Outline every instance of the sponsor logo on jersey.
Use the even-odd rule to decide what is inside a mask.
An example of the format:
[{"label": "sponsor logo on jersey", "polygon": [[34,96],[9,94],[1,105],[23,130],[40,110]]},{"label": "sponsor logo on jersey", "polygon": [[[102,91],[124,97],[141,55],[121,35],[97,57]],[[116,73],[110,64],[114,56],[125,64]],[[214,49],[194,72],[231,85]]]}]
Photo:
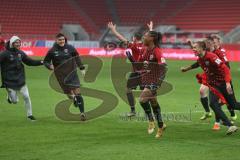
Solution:
[{"label": "sponsor logo on jersey", "polygon": [[222,62],[218,57],[215,61],[215,63],[219,64],[218,65]]},{"label": "sponsor logo on jersey", "polygon": [[153,60],[154,56],[155,55],[150,55],[150,58],[148,59]]}]

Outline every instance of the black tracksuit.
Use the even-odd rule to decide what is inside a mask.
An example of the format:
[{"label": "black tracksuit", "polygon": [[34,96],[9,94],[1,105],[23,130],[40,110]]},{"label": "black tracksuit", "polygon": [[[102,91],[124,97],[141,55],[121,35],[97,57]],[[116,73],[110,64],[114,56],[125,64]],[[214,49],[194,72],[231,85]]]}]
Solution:
[{"label": "black tracksuit", "polygon": [[81,68],[80,69],[80,70],[84,70],[85,68],[81,61],[80,57],[76,49],[72,46],[68,44],[66,44],[62,47],[55,43],[53,47],[49,50],[44,60],[44,64],[48,69],[51,64],[53,64],[54,68],[54,73],[60,86],[64,92],[66,94],[70,94],[70,90],[75,88],[79,88],[80,86],[80,82],[77,73],[77,67]]},{"label": "black tracksuit", "polygon": [[12,48],[9,47],[9,41],[6,45],[6,50],[1,53],[0,56],[1,71],[2,81],[2,88],[10,88],[16,90],[18,90],[25,85],[25,71],[23,63],[30,66],[36,66],[43,65],[42,61],[38,60],[34,60],[27,56],[23,51]]}]

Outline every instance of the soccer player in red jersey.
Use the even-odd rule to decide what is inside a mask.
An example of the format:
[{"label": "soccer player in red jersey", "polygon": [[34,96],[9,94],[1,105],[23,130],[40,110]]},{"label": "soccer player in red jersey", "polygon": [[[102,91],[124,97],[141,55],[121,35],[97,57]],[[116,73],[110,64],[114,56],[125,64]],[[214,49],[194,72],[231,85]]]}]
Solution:
[{"label": "soccer player in red jersey", "polygon": [[[200,120],[206,120],[207,118],[211,118],[212,114],[211,114],[209,106],[208,97],[209,90],[207,86],[203,84],[202,83],[199,90],[200,96],[200,100],[203,107],[205,111],[204,115],[201,118],[200,116]],[[182,67],[181,70],[182,72],[186,72],[192,69],[198,68],[199,66],[199,65],[196,61],[195,63],[191,65],[186,67]],[[213,45],[212,46],[210,42],[209,44],[207,40],[205,41],[207,46],[206,46],[208,50],[212,52],[214,50]],[[191,40],[188,40],[188,42],[191,47],[192,48],[194,44]]]},{"label": "soccer player in red jersey", "polygon": [[[141,90],[141,79],[139,71],[138,73],[139,67],[139,65],[138,60],[140,55],[142,54],[144,46],[143,47],[142,38],[142,34],[137,32],[133,35],[133,38],[131,42],[128,40],[116,30],[116,25],[111,22],[109,22],[108,25],[108,27],[114,35],[126,45],[127,45],[127,48],[131,49],[131,52],[126,52],[127,56],[132,63],[133,70],[132,71],[127,81],[127,86],[126,93],[127,97],[131,110],[128,114],[129,117],[134,116],[136,115],[135,108],[135,101],[132,90],[137,88],[139,85]],[[153,24],[151,21],[148,25],[149,30],[152,30],[153,26]]]},{"label": "soccer player in red jersey", "polygon": [[193,44],[193,50],[196,56],[198,56],[198,60],[197,61],[200,66],[204,71],[204,74],[206,82],[205,85],[207,85],[210,89],[209,97],[210,101],[210,106],[214,112],[216,116],[217,117],[222,120],[225,125],[228,126],[228,130],[227,130],[226,134],[229,135],[237,131],[238,128],[232,124],[223,111],[222,112],[221,106],[219,102],[219,97],[222,101],[225,100],[229,105],[234,107],[234,109],[239,109],[239,108],[235,103],[233,97],[231,96],[233,91],[230,83],[231,79],[231,76],[229,68],[223,63],[217,55],[208,51],[207,52],[206,43],[204,42],[200,41]]},{"label": "soccer player in red jersey", "polygon": [[[221,47],[220,37],[219,36],[214,34],[209,37],[208,36],[208,40],[212,42],[214,47],[213,53],[215,53],[228,67],[230,70],[230,65],[228,60],[226,56],[226,50]],[[231,115],[231,120],[235,121],[237,118],[237,114],[235,114],[234,110],[231,106],[227,104],[229,110]],[[235,93],[233,88],[232,81],[230,82],[231,84],[231,88],[232,86],[233,93],[232,95],[237,106],[238,104],[239,106],[239,101],[238,103],[235,97]]]},{"label": "soccer player in red jersey", "polygon": [[164,58],[162,56],[161,50],[159,47],[160,42],[161,44],[162,37],[161,33],[153,31],[148,31],[150,32],[145,33],[143,40],[144,44],[146,47],[144,51],[139,60],[139,61],[143,62],[143,67],[141,76],[142,84],[144,88],[140,96],[140,103],[146,114],[149,120],[149,124],[148,131],[149,134],[153,133],[155,126],[155,125],[151,112],[151,106],[155,117],[155,118],[158,124],[158,129],[157,133],[155,137],[159,138],[162,136],[165,125],[163,122],[161,114],[161,110],[159,104],[157,100],[157,89],[160,87],[163,80],[165,76],[167,69],[166,63]]},{"label": "soccer player in red jersey", "polygon": [[[206,112],[200,119],[203,120],[211,117],[210,112],[210,110],[208,104],[208,96],[209,88],[203,84],[202,83],[200,89],[201,101],[203,106]],[[211,52],[217,55],[222,62],[226,64],[229,68],[230,70],[230,67],[225,54],[220,51],[216,50],[213,39],[212,37],[206,37],[208,38],[204,41],[206,44],[206,49]],[[235,114],[234,109],[231,105],[227,104],[227,107],[230,113],[230,118],[233,122],[234,121],[237,119],[237,115]],[[199,65],[198,63],[194,63],[193,65],[187,67],[183,67],[182,70],[184,72],[185,72],[192,69],[199,67]],[[217,116],[216,119],[215,123],[213,127],[213,130],[219,130],[220,128],[220,120]],[[239,106],[239,102],[237,102],[235,97],[234,90],[233,91],[233,96],[235,102],[236,103],[234,104]],[[230,81],[231,85],[232,89],[233,89],[232,81],[231,83]],[[193,45],[193,43],[190,44]]]},{"label": "soccer player in red jersey", "polygon": [[218,56],[222,61],[226,63],[226,64],[230,69],[230,66],[228,60],[226,56],[226,51],[225,49],[221,47],[221,38],[217,35],[214,34],[210,36],[210,37],[214,43],[214,53],[218,55]]}]

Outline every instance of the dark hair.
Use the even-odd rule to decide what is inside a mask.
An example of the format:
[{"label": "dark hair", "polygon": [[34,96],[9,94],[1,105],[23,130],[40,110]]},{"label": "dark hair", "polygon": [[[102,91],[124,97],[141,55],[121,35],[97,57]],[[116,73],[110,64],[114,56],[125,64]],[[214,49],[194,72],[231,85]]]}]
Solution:
[{"label": "dark hair", "polygon": [[206,43],[203,41],[200,41],[196,42],[203,50],[207,50]]},{"label": "dark hair", "polygon": [[213,37],[209,36],[207,36],[206,39],[207,40],[213,41]]},{"label": "dark hair", "polygon": [[65,37],[65,35],[61,33],[58,33],[56,36],[56,38]]},{"label": "dark hair", "polygon": [[67,43],[67,39],[65,35],[61,33],[58,33],[56,36],[57,39],[61,37],[64,37],[65,39],[65,43]]},{"label": "dark hair", "polygon": [[139,32],[135,32],[133,35],[138,41],[142,39],[143,34]]},{"label": "dark hair", "polygon": [[153,31],[149,31],[149,35],[155,39],[153,39],[154,45],[159,47],[160,43],[161,45],[162,39],[162,34],[159,32]]}]

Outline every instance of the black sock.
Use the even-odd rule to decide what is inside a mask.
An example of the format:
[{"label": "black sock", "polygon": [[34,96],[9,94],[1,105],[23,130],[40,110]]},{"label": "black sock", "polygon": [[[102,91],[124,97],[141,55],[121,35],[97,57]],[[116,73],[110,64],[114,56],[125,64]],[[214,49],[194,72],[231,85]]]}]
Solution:
[{"label": "black sock", "polygon": [[210,112],[208,101],[208,97],[203,97],[205,98],[201,98],[200,100],[202,104],[202,105],[204,108],[205,112]]},{"label": "black sock", "polygon": [[234,109],[229,109],[230,116],[233,117],[235,116],[235,112]]},{"label": "black sock", "polygon": [[159,104],[157,103],[156,105],[152,105],[153,112],[155,116],[156,121],[157,119],[158,127],[161,128],[163,127],[163,122],[161,114],[161,109]]},{"label": "black sock", "polygon": [[149,121],[154,121],[151,109],[149,102],[150,101],[144,103],[140,103],[145,112],[145,113],[147,116]]},{"label": "black sock", "polygon": [[237,103],[234,95],[232,94],[228,95],[229,97],[227,102],[229,103],[227,104],[226,104],[231,117],[234,117],[235,116],[235,112],[234,109],[237,109],[238,105],[237,107]]},{"label": "black sock", "polygon": [[74,100],[74,105],[79,108],[80,112],[83,113],[84,113],[84,102],[82,97],[79,93],[79,95],[75,95]]},{"label": "black sock", "polygon": [[230,116],[233,117],[235,116],[235,114],[234,110],[230,110]]},{"label": "black sock", "polygon": [[228,118],[222,110],[220,104],[216,101],[212,103],[210,103],[210,106],[214,112],[216,116],[216,120],[218,119],[222,120],[223,123],[227,126],[232,126],[232,125]]},{"label": "black sock", "polygon": [[135,106],[134,97],[132,92],[128,93],[127,92],[127,97],[129,104],[131,108],[131,111],[134,112],[135,112]]},{"label": "black sock", "polygon": [[[231,110],[240,110],[240,103],[236,101],[235,95],[234,94],[230,94],[229,97],[229,104],[231,104]],[[235,115],[235,114],[234,113],[234,115]]]},{"label": "black sock", "polygon": [[130,106],[131,110],[131,112],[135,112],[135,106]]},{"label": "black sock", "polygon": [[215,122],[220,123],[220,120],[222,119],[218,118],[220,117],[215,114]]}]

